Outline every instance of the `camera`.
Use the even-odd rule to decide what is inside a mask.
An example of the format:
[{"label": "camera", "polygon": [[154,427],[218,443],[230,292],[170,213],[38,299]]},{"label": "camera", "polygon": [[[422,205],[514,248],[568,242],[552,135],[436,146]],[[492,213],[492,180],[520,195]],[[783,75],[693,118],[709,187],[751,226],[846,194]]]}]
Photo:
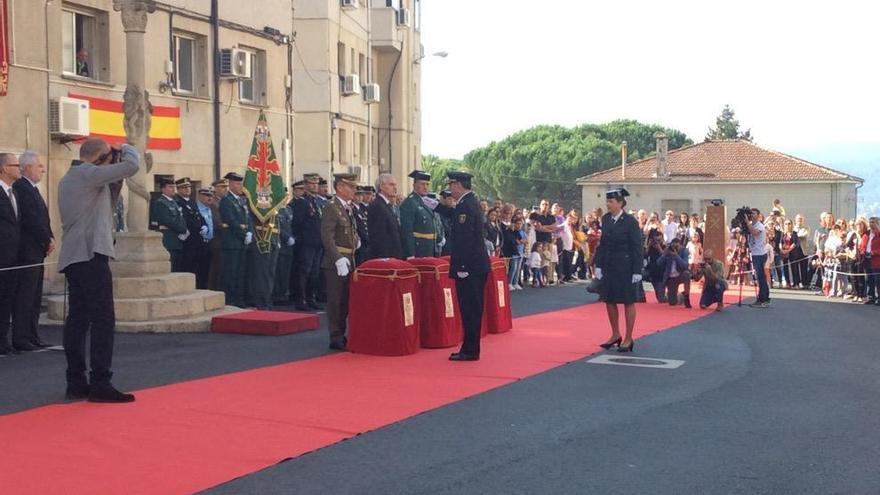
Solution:
[{"label": "camera", "polygon": [[731,221],[731,230],[738,230],[744,233],[748,233],[750,224],[749,217],[752,211],[752,208],[748,206],[744,206],[737,209],[735,217]]}]

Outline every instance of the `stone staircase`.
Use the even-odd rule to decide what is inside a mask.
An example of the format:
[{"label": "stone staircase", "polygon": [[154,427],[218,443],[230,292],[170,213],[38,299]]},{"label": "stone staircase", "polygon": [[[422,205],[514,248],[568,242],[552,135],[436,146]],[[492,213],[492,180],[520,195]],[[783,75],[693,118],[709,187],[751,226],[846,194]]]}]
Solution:
[{"label": "stone staircase", "polygon": [[[170,273],[169,253],[162,246],[161,235],[152,232],[144,233],[121,233],[117,235],[117,258],[110,263],[113,275],[116,322],[117,332],[177,333],[210,331],[211,319],[216,315],[240,312],[240,308],[225,305],[225,295],[221,292],[195,289],[195,275],[188,273]],[[61,325],[66,315],[68,300],[63,295],[47,297],[47,313],[41,319],[41,324],[52,325]]]}]

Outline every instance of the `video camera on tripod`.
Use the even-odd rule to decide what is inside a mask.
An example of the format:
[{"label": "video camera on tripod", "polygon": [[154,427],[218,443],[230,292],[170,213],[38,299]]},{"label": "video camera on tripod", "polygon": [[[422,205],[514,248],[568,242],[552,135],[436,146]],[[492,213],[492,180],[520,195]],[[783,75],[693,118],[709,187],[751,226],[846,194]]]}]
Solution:
[{"label": "video camera on tripod", "polygon": [[744,206],[736,210],[736,215],[731,221],[731,231],[737,231],[741,232],[745,235],[749,235],[749,228],[750,222],[749,217],[752,211],[752,208],[748,206]]}]

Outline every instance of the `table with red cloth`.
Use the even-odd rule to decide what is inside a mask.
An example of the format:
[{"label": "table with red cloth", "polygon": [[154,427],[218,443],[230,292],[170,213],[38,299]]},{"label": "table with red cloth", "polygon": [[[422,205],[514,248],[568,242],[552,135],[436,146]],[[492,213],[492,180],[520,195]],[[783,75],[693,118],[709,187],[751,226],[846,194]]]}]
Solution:
[{"label": "table with red cloth", "polygon": [[507,259],[493,256],[490,259],[491,270],[488,276],[484,292],[484,307],[482,325],[483,336],[487,333],[497,334],[506,332],[511,330],[513,326],[507,270]]},{"label": "table with red cloth", "polygon": [[347,350],[356,353],[387,356],[398,356],[412,354],[418,351],[420,343],[419,292],[419,273],[417,269],[405,261],[394,259],[374,259],[361,264],[351,276],[349,303],[349,332]]},{"label": "table with red cloth", "polygon": [[442,348],[455,346],[462,341],[463,329],[454,280],[449,277],[450,264],[448,259],[430,257],[409,259],[408,262],[420,271],[420,292],[419,303],[421,348]]}]

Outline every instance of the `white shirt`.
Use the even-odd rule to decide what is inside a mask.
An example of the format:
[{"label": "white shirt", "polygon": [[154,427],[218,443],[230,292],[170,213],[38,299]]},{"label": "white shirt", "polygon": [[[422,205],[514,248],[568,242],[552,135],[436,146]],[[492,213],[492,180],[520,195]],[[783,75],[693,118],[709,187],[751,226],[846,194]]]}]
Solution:
[{"label": "white shirt", "polygon": [[564,251],[573,251],[573,235],[571,229],[567,225],[563,228],[561,237]]},{"label": "white shirt", "polygon": [[392,202],[381,193],[378,193],[378,196],[383,199],[386,203],[386,204],[390,204]]},{"label": "white shirt", "polygon": [[664,242],[668,243],[676,237],[676,233],[678,228],[678,224],[674,221],[669,221],[665,219],[661,222],[663,229]]},{"label": "white shirt", "polygon": [[615,224],[618,221],[624,212],[622,209],[617,215],[613,215],[612,218]]},{"label": "white shirt", "polygon": [[762,222],[756,221],[751,227],[758,231],[758,235],[749,234],[749,248],[752,255],[758,256],[767,254],[766,229]]},{"label": "white shirt", "polygon": [[866,253],[870,255],[871,253],[872,255],[871,244],[872,243],[875,236],[875,232],[872,230],[869,235],[868,241],[866,249]]}]

